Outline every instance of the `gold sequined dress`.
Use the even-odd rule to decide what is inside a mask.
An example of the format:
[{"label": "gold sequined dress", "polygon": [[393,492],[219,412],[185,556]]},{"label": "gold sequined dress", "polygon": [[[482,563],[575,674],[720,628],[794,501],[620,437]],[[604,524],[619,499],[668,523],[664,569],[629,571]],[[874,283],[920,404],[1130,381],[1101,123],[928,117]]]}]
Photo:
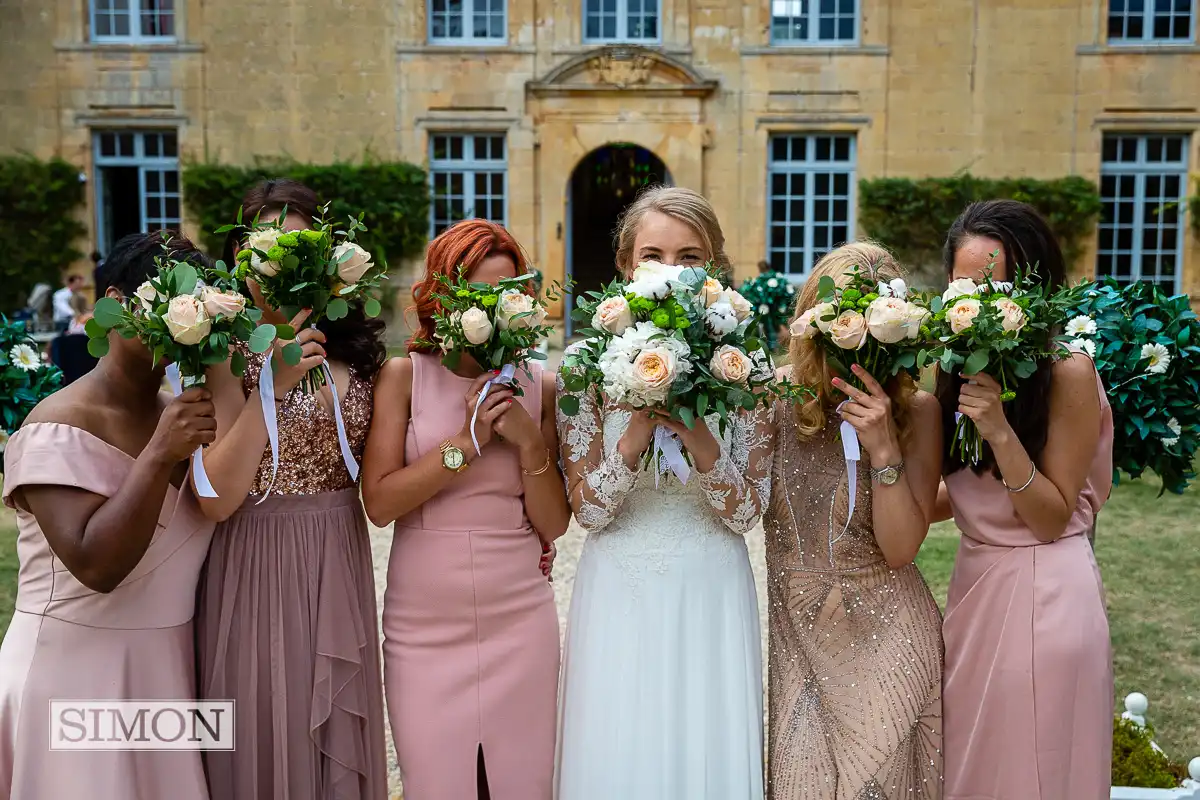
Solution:
[{"label": "gold sequined dress", "polygon": [[[382,688],[374,580],[368,530],[357,487],[343,463],[334,416],[300,388],[287,396],[278,410],[280,465],[270,496],[258,503],[271,481],[271,453],[266,449],[250,496],[240,510],[217,527],[200,585],[196,621],[199,690],[204,699],[235,699],[236,751],[204,754],[210,796],[224,800],[385,800],[387,791]],[[372,385],[352,374],[348,391],[340,398],[347,437],[355,458],[361,462],[372,408]],[[255,394],[263,357],[247,354],[250,363],[242,386],[247,396]]]},{"label": "gold sequined dress", "polygon": [[769,611],[769,650],[768,797],[777,800],[864,800],[935,799],[942,797],[941,712],[942,643],[940,613],[916,565],[890,569],[873,536],[870,468],[866,456],[858,465],[856,509],[843,535],[848,508],[848,484],[837,416],[831,414],[825,429],[807,442],[799,442],[792,408],[776,407],[777,441],[774,457],[771,501],[764,515]]}]

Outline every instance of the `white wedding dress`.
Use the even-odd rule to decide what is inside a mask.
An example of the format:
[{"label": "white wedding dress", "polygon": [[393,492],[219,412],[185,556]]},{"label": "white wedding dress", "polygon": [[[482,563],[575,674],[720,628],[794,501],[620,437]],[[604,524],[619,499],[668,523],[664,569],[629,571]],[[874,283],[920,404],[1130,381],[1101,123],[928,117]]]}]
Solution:
[{"label": "white wedding dress", "polygon": [[669,473],[655,486],[654,471],[630,471],[615,449],[630,420],[629,412],[598,408],[590,390],[577,396],[582,404],[577,416],[558,415],[564,469],[570,484],[582,479],[583,502],[575,516],[588,533],[575,580],[563,658],[556,771],[557,800],[758,800],[763,797],[763,763],[761,642],[756,591],[743,535],[757,524],[763,503],[769,496],[770,447],[768,410],[732,420],[724,438],[718,435],[715,417],[708,421],[722,447],[722,457],[708,476],[693,472],[686,486]]}]

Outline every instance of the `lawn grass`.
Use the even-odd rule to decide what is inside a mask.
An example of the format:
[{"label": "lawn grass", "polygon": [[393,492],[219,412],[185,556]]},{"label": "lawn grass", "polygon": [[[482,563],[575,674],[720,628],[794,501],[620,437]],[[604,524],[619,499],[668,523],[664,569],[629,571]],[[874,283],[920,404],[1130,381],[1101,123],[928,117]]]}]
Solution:
[{"label": "lawn grass", "polygon": [[[1174,761],[1185,763],[1200,753],[1200,640],[1196,628],[1200,610],[1200,550],[1196,542],[1196,519],[1200,512],[1200,501],[1194,488],[1183,496],[1157,496],[1161,483],[1154,477],[1118,487],[1100,515],[1095,550],[1104,581],[1114,654],[1116,711],[1123,711],[1124,696],[1135,691],[1146,694],[1150,702],[1148,721],[1156,728],[1156,740]],[[950,524],[941,524],[932,530],[916,560],[940,605],[944,605],[948,581],[958,541],[958,531]]]}]

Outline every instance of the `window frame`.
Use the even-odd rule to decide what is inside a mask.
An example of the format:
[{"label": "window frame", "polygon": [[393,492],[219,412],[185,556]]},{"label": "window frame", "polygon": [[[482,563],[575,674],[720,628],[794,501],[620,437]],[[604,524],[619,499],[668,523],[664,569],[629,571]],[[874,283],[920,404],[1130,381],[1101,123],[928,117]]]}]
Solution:
[{"label": "window frame", "polygon": [[[854,25],[853,34],[849,39],[825,39],[820,36],[820,0],[767,0],[769,13],[768,32],[769,46],[781,48],[823,48],[856,47],[861,45],[861,27],[862,5],[861,0],[852,0],[854,4],[853,21]],[[803,40],[790,38],[784,39],[776,37],[774,5],[778,2],[808,3],[808,9],[802,12],[802,16],[807,18],[808,26],[808,36]],[[790,15],[786,19],[794,20],[798,16]],[[841,12],[835,12],[836,17],[842,17]]]},{"label": "window frame", "polygon": [[[498,37],[478,37],[466,31],[473,31],[473,26],[467,23],[473,22],[475,14],[475,5],[488,0],[461,0],[464,36],[458,37],[435,37],[434,32],[434,0],[426,0],[426,36],[429,44],[439,46],[482,47],[507,45],[508,39],[508,0],[499,0],[501,7],[500,13],[502,34]],[[449,11],[446,19],[450,18]]]},{"label": "window frame", "polygon": [[179,42],[179,0],[174,1],[170,13],[172,33],[168,35],[146,35],[141,33],[141,22],[143,15],[143,4],[147,0],[128,0],[128,9],[123,12],[103,12],[104,16],[115,18],[115,13],[123,13],[129,17],[130,25],[130,34],[126,35],[106,34],[102,35],[97,33],[98,28],[97,20],[101,13],[98,8],[98,0],[88,0],[88,10],[90,41],[99,44],[170,44]]},{"label": "window frame", "polygon": [[[818,225],[830,226],[829,222],[819,223],[813,218],[816,199],[814,187],[815,177],[820,174],[834,175],[847,174],[847,215],[844,222],[846,229],[846,241],[853,241],[857,228],[857,171],[858,137],[855,131],[806,131],[779,131],[768,134],[766,149],[766,233],[765,250],[767,259],[774,269],[773,255],[777,252],[789,253],[796,252],[796,248],[786,246],[781,250],[772,246],[772,229],[776,222],[773,218],[773,200],[794,198],[790,193],[778,198],[774,196],[772,186],[774,174],[788,175],[801,174],[805,176],[803,244],[800,250],[803,270],[799,272],[788,272],[786,263],[780,272],[792,283],[802,283],[807,280],[819,258],[814,245],[814,233]],[[777,139],[806,138],[805,157],[803,161],[774,161],[774,144]],[[844,160],[831,159],[820,161],[815,158],[816,139],[831,138],[831,156],[837,139],[849,140],[848,158]],[[832,240],[827,252],[837,246]]]},{"label": "window frame", "polygon": [[[107,231],[105,212],[103,167],[138,167],[139,217],[143,231],[167,229],[181,230],[184,218],[183,205],[181,161],[179,155],[179,134],[177,129],[128,129],[109,128],[92,130],[92,145],[97,234],[97,250],[106,255],[114,243],[106,241]],[[102,139],[106,135],[133,135],[133,155],[103,155],[101,151]],[[175,197],[180,205],[178,219],[162,216],[149,217],[147,204],[151,194],[162,199],[164,214],[166,198]],[[175,137],[176,156],[163,155],[160,140],[160,156],[146,156],[146,136],[171,135]],[[161,173],[175,171],[177,188],[174,192],[168,192],[163,185],[155,192],[147,193],[146,176],[149,171]],[[151,219],[160,227],[150,228]],[[162,224],[174,219],[175,225]]]},{"label": "window frame", "polygon": [[[1112,47],[1139,46],[1187,46],[1196,43],[1197,32],[1198,0],[1191,0],[1191,7],[1189,15],[1189,32],[1186,38],[1157,38],[1153,34],[1156,13],[1155,4],[1156,0],[1144,0],[1144,6],[1141,13],[1143,36],[1136,38],[1124,37],[1114,38],[1108,33],[1113,17],[1112,0],[1108,0],[1105,15],[1105,34],[1107,43]],[[1127,10],[1121,14],[1125,20],[1134,16]]]},{"label": "window frame", "polygon": [[[1104,178],[1132,177],[1134,184],[1132,199],[1134,212],[1130,251],[1130,272],[1128,278],[1121,277],[1113,271],[1101,272],[1101,259],[1108,258],[1114,260],[1119,251],[1117,239],[1119,222],[1105,223],[1103,209],[1097,225],[1097,248],[1094,268],[1097,278],[1113,277],[1122,285],[1147,280],[1161,287],[1166,278],[1161,275],[1161,256],[1172,251],[1159,249],[1158,277],[1143,275],[1144,235],[1149,228],[1143,217],[1149,205],[1146,192],[1146,178],[1179,176],[1179,191],[1176,199],[1161,198],[1164,203],[1176,203],[1178,214],[1175,226],[1174,270],[1171,277],[1173,293],[1177,294],[1183,291],[1183,270],[1187,228],[1184,210],[1189,188],[1188,164],[1192,138],[1189,133],[1176,131],[1107,131],[1102,134],[1099,182],[1101,202],[1120,202],[1131,199],[1119,193],[1110,198],[1104,194]],[[1104,144],[1110,138],[1136,140],[1136,156],[1133,162],[1104,160]],[[1181,139],[1180,160],[1149,161],[1146,155],[1151,139],[1162,139],[1164,149],[1169,139]],[[1103,250],[1101,239],[1104,230],[1110,224],[1114,230],[1112,248]],[[1162,230],[1161,221],[1157,227]]]},{"label": "window frame", "polygon": [[[587,32],[590,3],[600,4],[604,0],[581,0],[581,42],[586,45],[628,44],[639,45],[654,45],[661,44],[663,40],[663,0],[653,0],[657,7],[654,13],[656,21],[656,36],[652,37],[634,38],[629,36],[629,0],[615,0],[616,4],[617,35],[613,37],[589,37]],[[640,0],[644,4],[652,0]]]},{"label": "window frame", "polygon": [[[510,210],[510,193],[508,161],[509,147],[507,132],[500,130],[454,130],[450,131],[431,131],[428,136],[429,182],[430,201],[429,218],[429,235],[432,240],[442,231],[438,227],[435,187],[436,175],[454,173],[463,173],[465,219],[480,217],[475,211],[478,201],[475,191],[474,177],[479,174],[500,174],[502,178],[502,189],[503,219],[484,218],[507,227]],[[499,159],[480,159],[475,156],[476,137],[500,138],[503,156]],[[463,140],[462,159],[449,158],[439,159],[435,157],[437,140],[440,136],[450,140],[458,138]],[[447,227],[461,220],[452,220]]]}]

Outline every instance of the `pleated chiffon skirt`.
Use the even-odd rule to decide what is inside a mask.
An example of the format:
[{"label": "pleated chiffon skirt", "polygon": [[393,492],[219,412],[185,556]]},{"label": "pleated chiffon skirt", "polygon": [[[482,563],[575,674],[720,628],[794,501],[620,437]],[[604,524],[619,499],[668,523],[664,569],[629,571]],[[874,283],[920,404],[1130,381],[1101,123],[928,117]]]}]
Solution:
[{"label": "pleated chiffon skirt", "polygon": [[387,795],[382,686],[374,582],[367,525],[357,489],[305,496],[271,496],[259,506],[254,496],[230,519],[217,527],[199,587],[196,627],[199,689],[203,699],[235,700],[236,751],[206,753],[205,764],[211,796],[225,800],[383,800]]}]

